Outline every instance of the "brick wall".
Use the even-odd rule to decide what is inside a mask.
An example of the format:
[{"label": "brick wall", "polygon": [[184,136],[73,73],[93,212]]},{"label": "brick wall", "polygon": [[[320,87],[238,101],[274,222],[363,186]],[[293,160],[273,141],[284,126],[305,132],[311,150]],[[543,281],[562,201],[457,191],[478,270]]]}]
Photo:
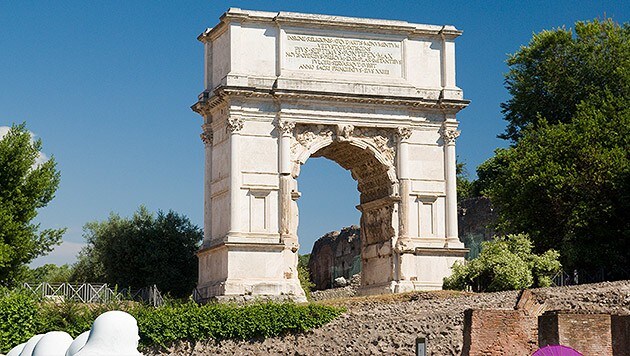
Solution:
[{"label": "brick wall", "polygon": [[540,347],[548,345],[563,345],[571,347],[585,355],[613,355],[611,328],[611,316],[607,314],[577,314],[562,312],[547,312],[538,318],[539,329],[538,332],[539,343]]},{"label": "brick wall", "polygon": [[630,356],[630,315],[619,316],[617,315],[611,315],[611,328],[612,340],[613,356]]},{"label": "brick wall", "polygon": [[531,355],[537,348],[537,316],[528,316],[523,310],[494,310],[470,309],[465,311],[464,318],[464,343],[462,355],[474,356],[479,355]]}]

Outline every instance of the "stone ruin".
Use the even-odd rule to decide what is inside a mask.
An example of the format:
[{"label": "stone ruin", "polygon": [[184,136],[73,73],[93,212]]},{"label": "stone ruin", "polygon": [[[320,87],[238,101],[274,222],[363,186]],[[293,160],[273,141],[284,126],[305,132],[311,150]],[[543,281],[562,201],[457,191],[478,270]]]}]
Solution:
[{"label": "stone ruin", "polygon": [[455,40],[462,32],[449,25],[426,25],[397,21],[279,12],[250,11],[232,8],[222,16],[218,25],[203,32],[198,38],[204,44],[205,88],[192,108],[203,117],[201,138],[205,146],[204,221],[204,240],[199,253],[199,291],[202,297],[220,299],[270,297],[306,300],[297,276],[299,175],[301,166],[311,157],[325,157],[350,170],[360,193],[362,276],[360,294],[375,294],[440,289],[454,262],[463,260],[466,250],[458,238],[457,221],[455,141],[459,135],[457,113],[469,104],[455,80]]},{"label": "stone ruin", "polygon": [[[353,225],[325,234],[316,241],[311,252],[308,266],[310,273],[311,280],[315,285],[314,290],[323,290],[338,287],[345,287],[344,283],[335,283],[336,279],[343,278],[348,284],[352,277],[361,272],[361,251],[360,226]],[[459,202],[458,215],[458,230],[460,239],[475,257],[479,253],[481,242],[491,240],[495,231],[490,227],[496,220],[497,216],[490,203],[489,199],[484,197],[474,197]]]}]

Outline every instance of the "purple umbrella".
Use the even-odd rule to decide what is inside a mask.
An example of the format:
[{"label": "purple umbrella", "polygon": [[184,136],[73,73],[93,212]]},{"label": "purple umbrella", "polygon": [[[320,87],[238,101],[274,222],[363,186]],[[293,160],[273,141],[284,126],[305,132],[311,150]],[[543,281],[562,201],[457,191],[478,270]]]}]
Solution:
[{"label": "purple umbrella", "polygon": [[548,345],[536,351],[532,356],[583,356],[583,354],[569,347],[560,345]]}]

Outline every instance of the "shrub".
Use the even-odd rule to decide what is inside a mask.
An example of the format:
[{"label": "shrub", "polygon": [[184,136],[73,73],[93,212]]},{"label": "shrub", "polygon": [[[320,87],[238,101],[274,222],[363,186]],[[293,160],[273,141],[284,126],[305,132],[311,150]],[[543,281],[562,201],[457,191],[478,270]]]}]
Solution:
[{"label": "shrub", "polygon": [[188,340],[193,341],[209,339],[243,339],[264,338],[288,333],[301,332],[324,325],[340,315],[342,309],[317,304],[301,305],[290,303],[261,303],[242,306],[230,304],[209,304],[200,306],[191,301],[184,303],[171,301],[165,305],[157,308],[129,302],[114,302],[106,304],[86,304],[70,301],[58,303],[47,301],[38,301],[30,292],[1,290],[0,295],[0,352],[5,352],[36,334],[56,330],[67,332],[74,337],[90,329],[97,316],[108,310],[123,310],[133,315],[138,323],[142,346],[163,345],[178,340]]},{"label": "shrub", "polygon": [[298,255],[298,265],[297,269],[298,273],[298,277],[301,286],[305,293],[307,300],[311,300],[311,291],[315,284],[311,281],[310,276],[310,271],[308,265],[310,258],[310,253],[305,255]]},{"label": "shrub", "polygon": [[466,264],[456,263],[453,267],[451,276],[445,278],[443,288],[461,290],[471,287],[475,291],[481,292],[486,291],[495,291],[519,289],[534,287],[545,287],[551,284],[550,274],[558,271],[561,266],[558,260],[559,253],[551,249],[539,256],[532,252],[532,243],[527,235],[523,234],[498,237],[493,241],[483,242],[481,252],[478,258],[472,260]]},{"label": "shrub", "polygon": [[227,304],[210,304],[202,306],[190,302],[185,304],[164,306],[153,310],[145,308],[136,310],[134,314],[139,323],[141,342],[146,345],[155,344],[163,346],[170,342],[183,339],[194,341],[211,338],[216,340],[229,339],[242,339],[265,338],[288,333],[306,331],[323,325],[331,321],[341,313],[341,309],[317,304],[301,305],[290,303],[276,303],[270,302],[239,306]]},{"label": "shrub", "polygon": [[40,322],[38,315],[37,300],[30,294],[21,290],[10,290],[2,288],[0,290],[0,353],[6,353],[14,346],[26,341],[39,330]]}]

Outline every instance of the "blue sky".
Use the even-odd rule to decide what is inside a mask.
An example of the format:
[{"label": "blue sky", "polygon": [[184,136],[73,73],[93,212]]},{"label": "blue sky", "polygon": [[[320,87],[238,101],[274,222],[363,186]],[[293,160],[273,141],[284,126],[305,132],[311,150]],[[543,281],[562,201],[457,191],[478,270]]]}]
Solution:
[{"label": "blue sky", "polygon": [[[491,156],[494,149],[506,143],[496,137],[505,127],[498,105],[508,98],[503,83],[506,56],[528,42],[533,33],[562,26],[571,27],[575,21],[607,16],[619,22],[628,21],[629,2],[615,1],[329,1],[235,1],[147,1],[0,1],[0,127],[25,121],[29,130],[42,139],[45,155],[55,157],[62,175],[56,198],[39,213],[38,221],[45,227],[68,227],[63,246],[49,256],[36,260],[34,264],[71,262],[83,243],[82,226],[89,221],[106,219],[111,211],[128,217],[142,203],[152,211],[172,209],[187,216],[197,225],[203,226],[203,146],[199,138],[201,118],[189,109],[202,89],[202,45],[195,39],[205,28],[214,26],[228,7],[273,11],[290,11],[401,20],[438,25],[451,24],[465,32],[457,41],[457,84],[473,103],[458,116],[462,133],[458,141],[458,155],[472,173],[479,164]],[[299,181],[303,196],[300,200],[300,238],[302,254],[309,252],[315,239],[326,232],[359,222],[357,186],[348,173],[330,161],[314,158],[304,166]]]}]

